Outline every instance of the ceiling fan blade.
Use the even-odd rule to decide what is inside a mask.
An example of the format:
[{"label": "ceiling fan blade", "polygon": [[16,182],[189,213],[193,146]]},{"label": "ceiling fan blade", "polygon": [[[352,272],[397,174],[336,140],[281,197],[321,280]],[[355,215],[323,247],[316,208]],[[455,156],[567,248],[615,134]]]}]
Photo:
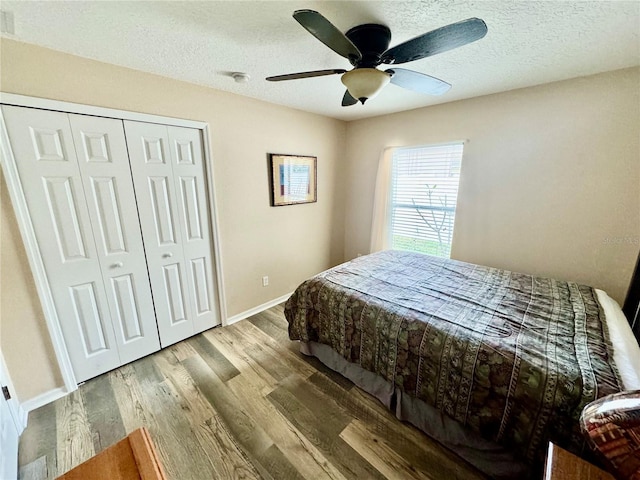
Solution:
[{"label": "ceiling fan blade", "polygon": [[323,70],[304,72],[294,73],[268,77],[265,79],[268,81],[278,81],[298,79],[331,75],[336,74],[341,74],[347,71],[343,69],[331,69],[329,70]]},{"label": "ceiling fan blade", "polygon": [[342,100],[342,106],[350,106],[355,104],[359,101],[353,97],[349,92],[350,91],[346,90]]},{"label": "ceiling fan blade", "polygon": [[409,62],[444,52],[467,44],[483,38],[487,32],[487,26],[483,20],[476,18],[469,18],[469,19],[445,26],[422,35],[391,48],[383,54],[383,63],[392,64],[397,64]]},{"label": "ceiling fan blade", "polygon": [[305,9],[295,11],[293,17],[308,31],[324,44],[345,58],[358,60],[363,56],[355,45],[339,30],[332,23],[319,13],[312,10]]},{"label": "ceiling fan blade", "polygon": [[419,93],[431,95],[439,95],[448,91],[452,87],[448,83],[434,77],[410,70],[398,68],[387,69],[386,72],[391,74],[390,83]]}]

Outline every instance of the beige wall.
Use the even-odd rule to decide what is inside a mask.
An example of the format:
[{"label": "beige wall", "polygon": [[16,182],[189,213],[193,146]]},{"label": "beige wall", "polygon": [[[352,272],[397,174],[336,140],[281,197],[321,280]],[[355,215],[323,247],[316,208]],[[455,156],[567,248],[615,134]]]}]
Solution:
[{"label": "beige wall", "polygon": [[[1,40],[1,91],[119,109],[209,122],[211,139],[228,315],[232,316],[291,292],[303,279],[342,261],[344,236],[342,228],[344,207],[339,172],[343,162],[345,123],[339,121],[239,96],[85,59],[9,40]],[[1,252],[2,256],[2,302],[0,313],[1,347],[20,399],[24,401],[61,384],[51,345],[8,197],[4,193],[1,200],[2,216]],[[318,157],[318,203],[274,208],[269,206],[267,152],[314,155]],[[262,275],[270,275],[270,286],[261,287]]]},{"label": "beige wall", "polygon": [[[620,302],[623,298],[637,253],[640,236],[640,69],[626,70],[348,123],[330,119],[218,91],[2,39],[0,87],[2,91],[153,114],[205,121],[210,124],[228,314],[234,315],[292,291],[301,280],[329,266],[368,251],[372,200],[378,157],[384,146],[413,145],[466,139],[453,249],[454,258],[505,268],[585,282],[609,291]],[[0,227],[1,269],[0,344],[22,402],[62,384],[6,189],[2,183]],[[269,208],[266,152],[318,155],[318,203],[291,207]],[[270,275],[270,287],[261,287],[261,275]]]},{"label": "beige wall", "polygon": [[581,78],[349,123],[347,127],[347,161],[345,203],[345,255],[347,259],[368,251],[375,177],[379,154],[387,146],[417,145],[466,139],[452,251],[452,258],[503,268],[586,283],[605,290],[619,302],[623,301],[638,253],[640,239],[640,69],[635,68]]}]

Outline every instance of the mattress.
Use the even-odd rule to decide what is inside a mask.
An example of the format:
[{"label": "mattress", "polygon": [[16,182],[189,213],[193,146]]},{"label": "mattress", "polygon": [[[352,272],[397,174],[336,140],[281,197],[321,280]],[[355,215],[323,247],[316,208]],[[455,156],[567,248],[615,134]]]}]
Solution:
[{"label": "mattress", "polygon": [[[507,480],[518,480],[540,478],[540,468],[533,469],[515,458],[511,452],[494,442],[488,441],[473,432],[466,429],[459,423],[422,401],[406,395],[380,376],[366,370],[354,363],[349,362],[327,345],[314,342],[300,342],[300,353],[318,358],[323,364],[354,382],[358,387],[375,397],[401,420],[412,424],[456,453],[466,461],[494,479]],[[618,304],[602,290],[597,290],[597,298],[603,308],[612,343],[614,359],[626,390],[640,390],[640,348],[635,340],[628,322]]]},{"label": "mattress", "polygon": [[596,290],[598,300],[603,309],[609,333],[609,337],[613,347],[613,358],[622,381],[625,390],[640,390],[640,347],[637,342],[628,321],[624,315],[619,305],[602,290]]},{"label": "mattress", "polygon": [[625,341],[624,322],[615,323],[611,340],[604,310],[620,310],[612,300],[587,286],[404,252],[386,251],[360,258],[329,270],[302,284],[287,303],[285,309],[291,337],[307,344],[328,346],[344,360],[378,376],[390,385],[392,393],[401,404],[415,398],[492,444],[513,447],[515,461],[527,465],[541,463],[549,439],[579,454],[585,446],[576,421],[584,405],[596,398],[636,385],[638,378],[630,352],[617,353],[631,346]]}]

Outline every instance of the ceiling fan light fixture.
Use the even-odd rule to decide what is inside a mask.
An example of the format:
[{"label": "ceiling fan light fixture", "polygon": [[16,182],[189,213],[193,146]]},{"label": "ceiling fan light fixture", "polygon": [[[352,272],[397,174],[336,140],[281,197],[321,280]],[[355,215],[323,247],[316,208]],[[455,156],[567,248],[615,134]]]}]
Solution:
[{"label": "ceiling fan light fixture", "polygon": [[377,95],[390,81],[391,75],[383,71],[372,68],[357,68],[343,74],[341,78],[342,83],[346,86],[349,93],[363,104],[369,99]]}]

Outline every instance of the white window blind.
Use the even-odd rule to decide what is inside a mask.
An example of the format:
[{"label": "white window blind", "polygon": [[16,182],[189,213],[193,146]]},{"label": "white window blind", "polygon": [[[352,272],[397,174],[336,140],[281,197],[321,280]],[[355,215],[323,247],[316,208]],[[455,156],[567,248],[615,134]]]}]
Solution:
[{"label": "white window blind", "polygon": [[442,257],[450,257],[463,148],[462,143],[444,145],[397,148],[393,153],[392,163],[391,220],[391,245],[393,249],[414,251]]}]

